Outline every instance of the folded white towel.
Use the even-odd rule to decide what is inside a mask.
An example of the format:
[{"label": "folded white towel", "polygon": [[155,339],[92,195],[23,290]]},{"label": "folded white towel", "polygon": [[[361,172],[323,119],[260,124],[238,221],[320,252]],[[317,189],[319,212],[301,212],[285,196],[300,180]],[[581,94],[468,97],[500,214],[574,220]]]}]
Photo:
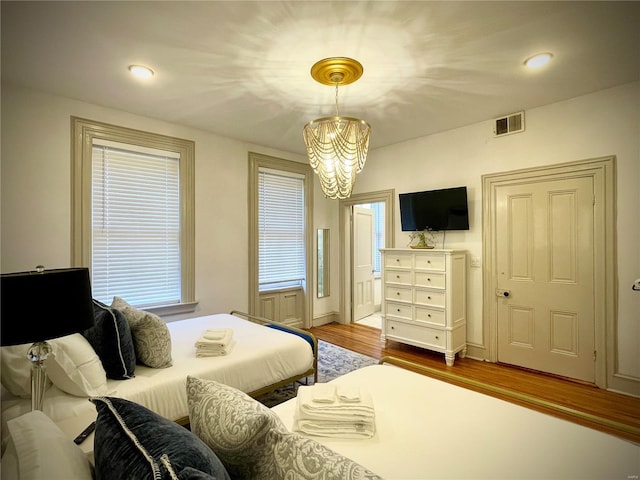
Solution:
[{"label": "folded white towel", "polygon": [[232,350],[235,344],[235,341],[231,341],[229,344],[223,347],[221,346],[204,346],[196,347],[196,357],[203,357],[224,356],[229,354]]},{"label": "folded white towel", "polygon": [[209,329],[204,332],[202,336],[206,339],[209,340],[222,340],[227,334],[230,329],[226,329],[222,328],[224,329]]},{"label": "folded white towel", "polygon": [[352,403],[361,401],[361,395],[359,387],[355,387],[340,385],[337,389],[337,394],[339,399],[344,402]]},{"label": "folded white towel", "polygon": [[311,420],[338,420],[355,421],[373,418],[375,414],[373,401],[370,395],[365,392],[360,392],[360,402],[354,402],[344,401],[338,398],[332,403],[313,402],[314,386],[299,386],[297,394],[296,410],[299,418]]},{"label": "folded white towel", "polygon": [[[205,347],[226,347],[232,341],[233,333],[233,329],[220,329],[224,330],[221,337],[216,339],[211,339],[207,337],[210,331],[205,331],[201,336],[195,343],[196,348]],[[219,333],[214,332],[212,335],[216,336]]]},{"label": "folded white towel", "polygon": [[336,401],[336,389],[334,385],[323,383],[317,383],[312,386],[312,401],[319,403],[332,403]]},{"label": "folded white towel", "polygon": [[315,421],[300,419],[294,420],[293,430],[301,432],[310,435],[325,437],[353,439],[371,438],[375,433],[375,420],[356,422],[342,422],[320,421]]}]

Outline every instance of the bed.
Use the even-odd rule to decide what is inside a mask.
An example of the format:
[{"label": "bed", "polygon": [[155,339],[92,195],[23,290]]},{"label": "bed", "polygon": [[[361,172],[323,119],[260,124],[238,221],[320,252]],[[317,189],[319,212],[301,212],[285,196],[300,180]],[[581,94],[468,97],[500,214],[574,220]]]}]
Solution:
[{"label": "bed", "polygon": [[[405,362],[385,358],[384,364],[369,366],[347,374],[331,382],[337,385],[356,387],[371,394],[375,406],[376,434],[370,439],[349,440],[337,438],[312,437],[320,443],[364,466],[382,477],[392,479],[489,479],[568,479],[637,478],[640,473],[640,445],[558,418],[398,367],[410,365]],[[292,430],[296,398],[272,408],[288,429]]]},{"label": "bed", "polygon": [[[124,380],[107,380],[107,395],[128,399],[144,406],[166,418],[183,424],[188,422],[188,409],[185,388],[187,375],[214,380],[234,387],[253,396],[268,392],[285,384],[317,374],[317,339],[307,332],[235,311],[228,314],[218,314],[167,323],[171,338],[171,350],[173,365],[167,368],[151,368],[138,364],[135,369],[135,378]],[[80,424],[86,425],[96,413],[94,405],[85,398],[68,394],[53,385],[46,391],[44,399],[44,412],[55,422],[64,423],[65,419],[73,417],[82,419]],[[202,358],[196,358],[194,344],[204,330],[211,328],[229,328],[233,330],[234,347],[228,355]],[[6,422],[31,410],[30,400],[13,396],[3,387],[2,411],[3,448],[5,444]]]}]

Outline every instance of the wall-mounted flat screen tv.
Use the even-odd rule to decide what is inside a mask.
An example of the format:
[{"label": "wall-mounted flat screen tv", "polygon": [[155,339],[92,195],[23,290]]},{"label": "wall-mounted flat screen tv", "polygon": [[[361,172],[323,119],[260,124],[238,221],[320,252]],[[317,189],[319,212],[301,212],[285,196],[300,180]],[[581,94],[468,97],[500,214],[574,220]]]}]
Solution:
[{"label": "wall-mounted flat screen tv", "polygon": [[402,231],[421,231],[427,229],[436,231],[443,230],[469,230],[467,195],[466,186],[443,189],[399,194],[399,201]]}]

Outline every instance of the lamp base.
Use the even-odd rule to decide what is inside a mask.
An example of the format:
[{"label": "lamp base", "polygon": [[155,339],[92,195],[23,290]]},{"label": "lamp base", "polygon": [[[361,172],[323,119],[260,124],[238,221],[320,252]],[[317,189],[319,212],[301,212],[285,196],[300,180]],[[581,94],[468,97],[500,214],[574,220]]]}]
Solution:
[{"label": "lamp base", "polygon": [[47,376],[46,373],[46,368],[44,363],[52,351],[51,345],[45,341],[40,342],[35,342],[28,351],[27,356],[32,363],[31,378],[31,402],[32,410],[43,410],[43,401],[46,385]]}]

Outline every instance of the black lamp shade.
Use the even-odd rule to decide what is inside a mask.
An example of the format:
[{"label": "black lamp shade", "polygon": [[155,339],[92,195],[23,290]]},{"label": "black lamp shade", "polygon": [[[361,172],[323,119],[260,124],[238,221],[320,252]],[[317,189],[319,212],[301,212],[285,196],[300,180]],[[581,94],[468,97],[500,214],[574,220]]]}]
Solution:
[{"label": "black lamp shade", "polygon": [[89,270],[85,268],[69,268],[4,274],[0,276],[1,287],[0,298],[1,314],[0,323],[1,327],[0,340],[2,346],[33,343],[84,331],[94,325],[93,306]]}]

